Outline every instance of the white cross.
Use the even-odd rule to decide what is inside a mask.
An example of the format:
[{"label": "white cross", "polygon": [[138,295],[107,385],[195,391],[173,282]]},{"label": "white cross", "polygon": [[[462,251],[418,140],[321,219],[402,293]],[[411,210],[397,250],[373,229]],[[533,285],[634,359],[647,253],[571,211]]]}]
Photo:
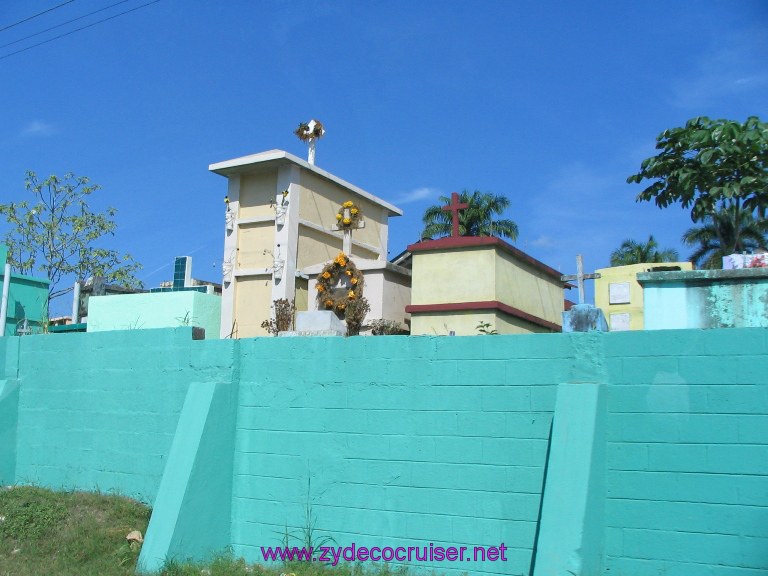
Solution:
[{"label": "white cross", "polygon": [[[343,226],[340,221],[337,225],[337,229],[343,229],[343,243],[342,252],[351,258],[352,242],[352,228]],[[346,218],[351,218],[351,213],[349,208],[344,208],[342,220]],[[354,228],[360,229],[365,227],[365,223],[363,220],[359,220]]]},{"label": "white cross", "polygon": [[579,299],[579,304],[584,304],[584,280],[589,279],[597,279],[601,277],[599,273],[585,274],[583,272],[583,262],[582,255],[578,254],[577,257],[577,274],[573,275],[562,275],[561,280],[565,282],[573,280],[577,280]]}]

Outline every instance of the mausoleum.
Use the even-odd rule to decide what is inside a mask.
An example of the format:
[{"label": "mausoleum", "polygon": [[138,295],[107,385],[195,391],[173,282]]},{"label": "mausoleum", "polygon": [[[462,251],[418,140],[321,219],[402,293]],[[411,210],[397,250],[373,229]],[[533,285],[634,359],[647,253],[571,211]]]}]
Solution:
[{"label": "mausoleum", "polygon": [[605,268],[596,270],[597,277],[595,281],[595,304],[604,312],[610,331],[642,330],[645,326],[644,317],[644,288],[638,280],[638,274],[659,271],[679,271],[692,270],[693,266],[691,262],[669,262],[667,263],[642,263]]},{"label": "mausoleum", "polygon": [[[403,306],[409,299],[410,271],[387,263],[389,217],[402,215],[402,211],[392,204],[316,166],[282,150],[273,150],[212,164],[209,170],[228,179],[225,215],[221,336],[241,338],[268,334],[261,324],[271,316],[271,304],[278,299],[295,300],[297,311],[317,309],[312,281],[326,262],[332,261],[343,249],[365,275],[365,296],[371,304],[370,318],[382,318],[404,322],[407,317]],[[359,226],[345,233],[338,226],[337,215],[344,202],[352,202],[362,215]],[[344,250],[345,234],[349,249]]]},{"label": "mausoleum", "polygon": [[405,310],[411,313],[411,335],[477,335],[482,326],[486,332],[509,334],[561,331],[564,302],[564,283],[561,279],[561,273],[498,238],[454,236],[410,245],[408,249],[413,255],[412,303]]}]

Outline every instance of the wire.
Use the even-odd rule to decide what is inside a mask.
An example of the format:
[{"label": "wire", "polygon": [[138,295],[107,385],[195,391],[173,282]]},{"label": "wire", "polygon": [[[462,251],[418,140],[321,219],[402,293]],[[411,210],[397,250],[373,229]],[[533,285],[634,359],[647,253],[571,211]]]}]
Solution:
[{"label": "wire", "polygon": [[104,8],[103,8],[84,15],[45,29],[39,32],[34,33],[17,40],[4,44],[0,45],[0,49],[16,44],[58,28],[85,18],[100,12],[107,10],[116,6],[131,1],[129,0],[121,0]]},{"label": "wire", "polygon": [[4,27],[0,28],[0,32],[7,30],[28,21],[55,10],[64,6],[70,3],[74,2],[74,0],[68,0],[58,5],[44,11],[11,24]]},{"label": "wire", "polygon": [[92,27],[104,22],[117,18],[121,16],[138,10],[159,2],[161,0],[153,0],[144,4],[117,14],[97,21],[51,38],[49,39],[2,56],[0,56],[0,60],[8,58],[12,56],[29,50],[75,33]]}]

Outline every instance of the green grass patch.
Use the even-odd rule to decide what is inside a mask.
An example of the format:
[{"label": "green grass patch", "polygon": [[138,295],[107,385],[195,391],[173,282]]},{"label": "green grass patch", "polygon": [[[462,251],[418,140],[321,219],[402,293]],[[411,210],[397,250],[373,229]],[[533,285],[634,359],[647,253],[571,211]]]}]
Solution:
[{"label": "green grass patch", "polygon": [[342,564],[333,567],[324,565],[320,563],[287,563],[282,565],[266,567],[258,564],[249,565],[241,558],[235,558],[230,555],[224,554],[207,563],[182,563],[173,561],[167,562],[159,576],[279,576],[283,574],[289,576],[414,576],[413,572],[401,567],[395,567],[385,564],[378,565]]},{"label": "green grass patch", "polygon": [[[133,576],[140,551],[138,544],[129,544],[125,537],[135,529],[145,535],[151,511],[146,505],[121,496],[79,492],[56,492],[33,486],[0,487],[0,576]],[[268,566],[248,563],[226,552],[205,563],[168,561],[158,576],[278,576],[282,574],[300,576],[413,576],[413,571],[385,564],[344,564],[333,567],[317,563],[291,563]]]},{"label": "green grass patch", "polygon": [[76,576],[124,576],[133,574],[139,551],[138,546],[131,547],[125,537],[133,529],[145,534],[150,515],[149,507],[124,497],[80,492],[55,492],[32,486],[17,486],[10,488],[0,488],[0,576],[40,576],[45,575]]}]

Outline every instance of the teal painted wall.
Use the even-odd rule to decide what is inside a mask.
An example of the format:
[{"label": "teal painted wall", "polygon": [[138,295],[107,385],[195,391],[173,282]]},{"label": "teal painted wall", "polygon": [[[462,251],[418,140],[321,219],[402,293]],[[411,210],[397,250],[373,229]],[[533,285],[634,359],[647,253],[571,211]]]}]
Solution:
[{"label": "teal painted wall", "polygon": [[608,396],[606,533],[605,564],[612,574],[665,574],[752,575],[768,571],[768,361],[764,330],[754,329],[618,333],[605,340],[607,353],[622,360],[612,373]]},{"label": "teal painted wall", "polygon": [[[44,319],[47,319],[47,306],[49,282],[45,280],[11,273],[6,323],[6,335],[11,336],[16,334],[17,324],[26,318],[34,330],[42,331],[41,327]],[[4,265],[0,267],[0,291],[2,287]]]},{"label": "teal painted wall", "polygon": [[[319,535],[333,535],[338,545],[508,545],[508,562],[431,563],[436,570],[488,574],[530,574],[538,546],[548,545],[574,574],[656,575],[661,574],[753,575],[768,569],[768,348],[762,329],[571,334],[483,337],[258,338],[235,341],[191,341],[191,328],[172,330],[111,332],[2,339],[19,348],[19,391],[15,482],[34,481],[48,486],[113,489],[154,502],[158,515],[145,546],[156,555],[206,554],[226,541],[250,560],[261,560],[259,546],[279,546],[286,528],[294,534],[303,526],[308,502]],[[0,451],[0,470],[11,468],[9,450]],[[568,538],[553,538],[565,522],[574,527]],[[572,491],[560,507],[542,505]],[[533,575],[550,576],[539,559]],[[548,446],[554,413],[556,446]]]},{"label": "teal painted wall", "polygon": [[93,297],[89,299],[87,326],[87,332],[167,328],[186,326],[204,327],[206,339],[218,339],[220,331],[221,296],[190,291],[175,292],[130,294]]},{"label": "teal painted wall", "polygon": [[509,546],[508,563],[439,563],[441,568],[505,574],[526,573],[530,565],[543,484],[543,472],[557,383],[569,375],[570,340],[536,335],[506,338],[432,338],[426,337],[274,339],[241,340],[241,371],[233,495],[232,540],[236,552],[252,560],[259,559],[259,546],[279,546],[285,527],[296,533],[306,523],[305,508],[310,501],[319,533],[333,536],[340,546],[428,546],[430,542],[446,546]]},{"label": "teal painted wall", "polygon": [[637,276],[643,286],[645,330],[671,329],[698,329],[748,327],[768,327],[768,269],[704,270],[669,272],[642,273]]},{"label": "teal painted wall", "polygon": [[214,378],[205,365],[206,356],[195,353],[204,341],[191,341],[191,327],[172,330],[155,330],[28,336],[16,339],[20,342],[19,377],[20,389],[17,443],[16,481],[38,483],[46,486],[117,491],[150,503],[154,501],[189,384],[203,377]]},{"label": "teal painted wall", "polygon": [[[18,338],[0,338],[0,485],[4,485],[14,482],[17,457],[17,439],[18,421],[19,387],[17,378],[18,360]],[[0,249],[4,248],[0,244]]]}]

